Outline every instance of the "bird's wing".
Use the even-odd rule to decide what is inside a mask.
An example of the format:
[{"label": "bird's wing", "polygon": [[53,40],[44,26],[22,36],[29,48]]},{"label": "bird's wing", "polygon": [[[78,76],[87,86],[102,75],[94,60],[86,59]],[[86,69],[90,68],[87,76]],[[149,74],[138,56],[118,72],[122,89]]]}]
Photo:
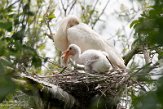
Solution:
[{"label": "bird's wing", "polygon": [[95,55],[93,56],[91,56],[90,59],[85,62],[85,65],[90,66],[92,66],[92,64],[98,61],[99,57],[100,56]]}]

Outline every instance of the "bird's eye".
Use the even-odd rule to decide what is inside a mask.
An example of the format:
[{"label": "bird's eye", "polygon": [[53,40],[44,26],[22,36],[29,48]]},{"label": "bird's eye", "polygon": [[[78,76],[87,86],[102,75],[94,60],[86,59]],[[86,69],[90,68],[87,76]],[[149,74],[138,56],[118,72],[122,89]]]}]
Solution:
[{"label": "bird's eye", "polygon": [[73,49],[71,48],[70,46],[69,50]]}]

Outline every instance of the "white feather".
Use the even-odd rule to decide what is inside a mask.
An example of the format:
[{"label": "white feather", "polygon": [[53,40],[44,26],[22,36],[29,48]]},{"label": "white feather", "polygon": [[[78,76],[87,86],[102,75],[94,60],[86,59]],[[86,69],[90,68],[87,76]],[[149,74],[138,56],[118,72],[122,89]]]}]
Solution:
[{"label": "white feather", "polygon": [[71,57],[72,60],[75,61],[76,64],[84,65],[85,66],[85,70],[89,72],[97,72],[101,73],[109,71],[111,64],[110,66],[109,60],[105,57],[109,55],[108,54],[102,51],[90,49],[91,50],[88,50],[84,51],[81,55],[80,48],[75,44],[70,44],[67,50],[68,51],[70,47],[75,51],[75,54],[72,56]]},{"label": "white feather", "polygon": [[[94,49],[104,51],[109,55],[109,59],[114,68],[116,69],[120,68],[121,69],[126,69],[126,67],[122,58],[116,51],[114,47],[109,44],[108,43],[106,40],[102,39],[102,38],[98,33],[93,30],[87,25],[83,23],[80,23],[78,19],[75,17],[70,17],[63,19],[63,22],[60,27],[58,31],[57,32],[56,36],[54,38],[55,44],[58,49],[62,51],[66,50],[66,49],[70,44],[74,44],[78,45],[81,49],[82,52],[89,49]],[[69,22],[69,20],[72,20],[73,18],[73,22],[76,18],[76,22],[74,23],[71,21],[72,24],[64,24]],[[74,26],[69,27],[68,25],[72,25]],[[66,28],[65,25],[67,25],[67,26]],[[66,30],[64,29],[65,27],[66,29]]]}]

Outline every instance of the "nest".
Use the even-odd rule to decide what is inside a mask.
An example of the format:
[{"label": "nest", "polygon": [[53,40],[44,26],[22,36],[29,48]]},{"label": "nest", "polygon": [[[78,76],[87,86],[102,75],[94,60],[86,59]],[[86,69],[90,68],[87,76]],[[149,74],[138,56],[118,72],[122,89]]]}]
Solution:
[{"label": "nest", "polygon": [[[119,97],[122,93],[126,84],[128,84],[129,75],[124,71],[110,71],[106,73],[100,74],[94,74],[86,73],[82,71],[74,70],[75,71],[65,70],[64,73],[52,74],[54,75],[46,76],[41,76],[37,77],[44,81],[48,82],[52,84],[57,85],[65,91],[69,93],[70,94],[81,103],[86,106],[87,106],[94,97],[98,96],[100,97],[111,98],[112,100]],[[118,101],[119,100],[115,101],[118,102]],[[117,104],[116,102],[115,104]]]}]

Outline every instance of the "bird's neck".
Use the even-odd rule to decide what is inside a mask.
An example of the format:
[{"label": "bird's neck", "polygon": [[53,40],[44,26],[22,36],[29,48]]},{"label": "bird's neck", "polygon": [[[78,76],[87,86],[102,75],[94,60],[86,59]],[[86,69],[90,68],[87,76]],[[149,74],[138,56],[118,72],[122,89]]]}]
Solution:
[{"label": "bird's neck", "polygon": [[72,59],[76,62],[78,62],[79,58],[80,60],[81,51],[79,51],[81,50],[77,51],[75,55],[74,55]]},{"label": "bird's neck", "polygon": [[54,40],[56,48],[60,49],[62,51],[66,50],[68,46],[67,33],[67,31],[65,31],[61,28],[59,28],[57,33],[54,38]]}]

